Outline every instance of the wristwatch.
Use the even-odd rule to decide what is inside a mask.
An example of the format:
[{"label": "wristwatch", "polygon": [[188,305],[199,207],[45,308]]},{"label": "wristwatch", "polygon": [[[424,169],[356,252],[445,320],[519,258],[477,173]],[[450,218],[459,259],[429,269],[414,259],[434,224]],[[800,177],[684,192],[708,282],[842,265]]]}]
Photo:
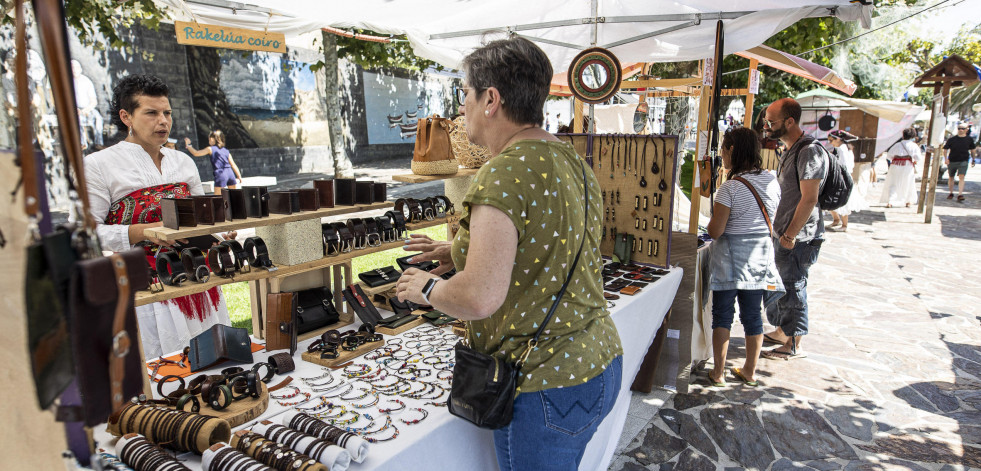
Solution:
[{"label": "wristwatch", "polygon": [[443,278],[433,278],[427,281],[426,285],[422,288],[422,295],[423,299],[427,305],[431,305],[429,297],[437,282],[441,281]]}]

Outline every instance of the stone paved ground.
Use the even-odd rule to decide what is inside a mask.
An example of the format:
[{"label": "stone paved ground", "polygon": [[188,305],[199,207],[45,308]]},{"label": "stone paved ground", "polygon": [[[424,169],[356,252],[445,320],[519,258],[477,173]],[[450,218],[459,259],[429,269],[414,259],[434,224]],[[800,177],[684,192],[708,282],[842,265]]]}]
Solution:
[{"label": "stone paved ground", "polygon": [[[951,470],[981,467],[981,277],[978,273],[981,248],[981,167],[969,169],[966,203],[946,200],[946,186],[939,190],[933,223],[927,226],[913,208],[887,208],[873,203],[873,209],[852,215],[848,233],[830,233],[809,279],[810,333],[802,344],[809,357],[788,361],[760,360],[760,388],[747,388],[728,374],[726,388],[707,387],[704,369],[690,394],[676,395],[660,390],[648,395],[634,393],[627,425],[610,471],[759,469],[874,470],[882,469]],[[727,365],[740,367],[744,354],[741,327],[735,325]],[[877,202],[882,181],[869,195],[869,202]]]}]

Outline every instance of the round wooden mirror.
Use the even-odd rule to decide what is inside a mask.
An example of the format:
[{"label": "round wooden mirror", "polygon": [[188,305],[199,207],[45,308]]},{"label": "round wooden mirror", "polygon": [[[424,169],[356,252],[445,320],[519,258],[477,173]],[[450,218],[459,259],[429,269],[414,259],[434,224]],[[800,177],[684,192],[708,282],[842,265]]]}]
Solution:
[{"label": "round wooden mirror", "polygon": [[568,70],[568,81],[573,95],[578,99],[586,103],[596,104],[605,102],[619,90],[622,73],[621,65],[616,57],[610,51],[600,48],[591,48],[583,51],[574,58]]}]

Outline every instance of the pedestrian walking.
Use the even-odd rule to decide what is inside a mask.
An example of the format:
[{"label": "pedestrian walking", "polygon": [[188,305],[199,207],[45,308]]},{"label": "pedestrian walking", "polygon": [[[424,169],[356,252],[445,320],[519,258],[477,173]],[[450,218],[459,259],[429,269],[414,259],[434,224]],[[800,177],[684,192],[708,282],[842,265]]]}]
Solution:
[{"label": "pedestrian walking", "polygon": [[196,157],[210,155],[214,174],[214,191],[216,195],[220,195],[223,188],[228,188],[235,189],[242,178],[239,169],[233,159],[231,154],[225,146],[225,139],[221,130],[213,130],[209,136],[209,146],[202,149],[196,150],[192,147],[190,139],[185,136],[185,144],[189,153]]},{"label": "pedestrian walking", "polygon": [[[832,152],[832,156],[840,161],[844,166],[849,174],[853,173],[855,165],[854,158],[854,154],[850,142],[857,140],[857,137],[845,131],[839,130],[833,130],[828,136],[829,142],[833,147]],[[833,222],[827,229],[846,233],[848,225],[848,219],[851,212],[858,211],[864,209],[865,195],[860,189],[852,192],[847,203],[836,210],[831,211]],[[859,182],[855,185],[856,189],[861,187],[863,183]],[[867,191],[867,182],[865,185]]]},{"label": "pedestrian walking", "polygon": [[774,260],[774,245],[771,221],[775,214],[780,197],[780,186],[771,172],[763,171],[759,137],[756,132],[748,128],[738,128],[724,134],[720,153],[729,179],[721,185],[716,194],[712,217],[708,225],[708,233],[714,240],[711,247],[710,270],[710,287],[712,291],[712,335],[714,367],[709,376],[712,386],[724,386],[726,359],[737,300],[746,341],[746,355],[743,367],[731,369],[734,376],[751,388],[758,385],[755,374],[758,359],[762,349],[763,329],[762,311],[764,296],[768,291],[784,291]]},{"label": "pedestrian walking", "polygon": [[908,207],[917,202],[917,192],[915,188],[915,171],[916,165],[921,159],[920,149],[914,141],[916,133],[912,127],[903,131],[901,140],[891,146],[886,150],[887,156],[891,157],[889,167],[880,201],[888,208],[898,205],[904,205]]},{"label": "pedestrian walking", "polygon": [[764,341],[780,344],[778,348],[762,353],[765,358],[788,360],[805,356],[800,348],[802,336],[807,335],[809,326],[806,286],[810,267],[816,262],[824,237],[825,228],[817,203],[821,185],[826,177],[831,156],[813,136],[806,135],[800,127],[801,105],[791,98],[783,98],[771,104],[765,111],[764,130],[770,138],[780,140],[787,148],[780,158],[777,173],[781,196],[773,223],[774,235],[780,245],[775,248],[775,262],[787,293],[780,300],[766,308],[767,320],[777,328],[764,336]]},{"label": "pedestrian walking", "polygon": [[957,201],[961,202],[965,200],[963,193],[965,178],[972,151],[977,147],[975,142],[968,134],[968,127],[967,123],[960,123],[957,127],[957,135],[949,138],[944,145],[945,164],[948,166],[948,184],[949,192],[947,199],[954,199],[954,177],[958,176],[958,192]]}]

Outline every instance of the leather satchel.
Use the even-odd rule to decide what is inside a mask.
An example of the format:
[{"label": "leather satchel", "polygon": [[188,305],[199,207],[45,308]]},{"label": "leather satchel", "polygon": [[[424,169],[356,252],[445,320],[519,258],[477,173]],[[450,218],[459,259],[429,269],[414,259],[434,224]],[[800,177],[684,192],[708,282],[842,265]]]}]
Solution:
[{"label": "leather satchel", "polygon": [[422,118],[418,120],[416,139],[411,166],[413,173],[420,175],[446,175],[458,173],[459,165],[455,158],[450,141],[450,130],[454,127],[451,120],[433,115],[427,118]]},{"label": "leather satchel", "polygon": [[267,352],[282,349],[289,349],[291,355],[295,353],[297,338],[295,318],[296,306],[296,299],[291,292],[267,294],[265,336]]},{"label": "leather satchel", "polygon": [[393,267],[389,266],[364,272],[358,275],[362,282],[363,282],[370,287],[376,287],[395,282],[400,278],[401,274],[398,270]]},{"label": "leather satchel", "polygon": [[329,287],[319,287],[295,292],[296,305],[295,309],[296,328],[298,335],[339,322],[339,314],[333,304],[333,296]]},{"label": "leather satchel", "polygon": [[190,340],[190,351],[188,355],[192,372],[196,372],[210,367],[224,360],[229,360],[242,363],[253,363],[253,358],[251,348],[251,340],[245,328],[235,328],[221,324],[217,324]]},{"label": "leather satchel", "polygon": [[[134,293],[149,286],[149,274],[143,249],[135,248],[112,256],[83,260],[75,264],[70,283],[69,300],[73,322],[72,343],[76,358],[85,358],[76,363],[85,425],[93,426],[106,421],[110,414],[120,409],[128,399],[142,393],[145,368],[137,351],[140,340],[135,312]],[[116,283],[105,283],[113,279]]]},{"label": "leather satchel", "polygon": [[[578,264],[586,237],[583,237],[580,246],[563,284],[534,337],[529,339],[525,350],[515,363],[474,350],[469,346],[468,337],[455,345],[455,360],[448,409],[452,414],[465,419],[482,428],[497,429],[507,425],[512,421],[514,400],[517,384],[517,377],[523,364],[532,350],[537,346],[539,338],[548,325],[565,293]],[[584,227],[587,223],[589,202],[584,163],[580,161],[584,183]]]}]

